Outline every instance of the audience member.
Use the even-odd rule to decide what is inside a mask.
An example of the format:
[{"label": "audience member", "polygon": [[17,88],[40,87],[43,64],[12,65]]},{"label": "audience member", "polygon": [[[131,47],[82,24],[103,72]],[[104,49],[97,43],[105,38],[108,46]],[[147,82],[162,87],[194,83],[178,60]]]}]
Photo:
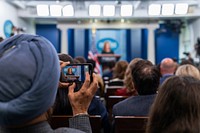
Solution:
[{"label": "audience member", "polygon": [[184,55],[186,55],[186,60],[187,60],[193,64],[194,64],[194,60],[191,55],[190,52],[183,52]]},{"label": "audience member", "polygon": [[126,61],[118,61],[115,65],[113,69],[113,79],[110,80],[108,84],[108,86],[124,86],[124,78],[125,74],[128,64],[128,62]]},{"label": "audience member", "polygon": [[[58,90],[55,103],[53,109],[53,115],[72,115],[73,112],[68,95],[69,92],[68,85],[64,85],[66,86],[61,86],[61,88],[58,88]],[[108,119],[108,115],[107,111],[105,107],[102,103],[99,98],[94,97],[91,102],[88,109],[88,114],[91,115],[101,115],[102,123],[102,124],[104,128],[105,133],[108,133],[110,130],[110,124]],[[72,60],[71,56],[64,54],[62,54],[62,58],[60,58],[60,60],[66,62],[71,61],[69,62],[73,63],[73,58]],[[97,75],[96,78],[96,79],[98,83]]]},{"label": "audience member", "polygon": [[114,105],[113,110],[113,115],[116,116],[147,116],[149,111],[150,107],[152,104],[156,95],[156,92],[159,85],[159,82],[160,74],[158,70],[150,61],[144,60],[140,60],[136,63],[135,63],[134,67],[132,70],[132,81],[134,84],[136,91],[137,89],[138,95],[139,96],[132,96]]},{"label": "audience member", "polygon": [[177,70],[176,71],[175,75],[182,76],[191,76],[195,78],[200,80],[200,73],[198,69],[194,66],[189,64],[185,65],[179,66]]},{"label": "audience member", "polygon": [[125,73],[124,82],[125,88],[121,88],[116,91],[116,95],[121,96],[133,96],[137,95],[137,92],[134,86],[134,84],[132,78],[132,74],[131,74],[133,69],[134,69],[135,62],[136,64],[139,60],[143,60],[140,58],[136,58],[132,60],[128,65]]},{"label": "audience member", "polygon": [[194,63],[193,63],[189,60],[185,59],[181,59],[181,61],[180,65],[191,64],[189,65],[194,65]]},{"label": "audience member", "polygon": [[69,55],[68,54],[60,53],[59,55],[58,53],[59,60],[66,62],[70,62],[70,64],[73,64],[74,62],[73,58]]},{"label": "audience member", "polygon": [[80,64],[80,61],[76,59],[74,59],[74,64]]},{"label": "audience member", "polygon": [[111,79],[113,76],[113,69],[115,65],[115,62],[113,61],[109,62],[108,62],[103,65],[103,77],[108,77],[106,78]]},{"label": "audience member", "polygon": [[173,76],[175,72],[176,68],[176,63],[170,58],[165,58],[161,61],[160,68],[160,72],[162,76],[160,79],[160,84],[162,84],[165,80],[171,76]]},{"label": "audience member", "polygon": [[175,77],[171,77],[165,82],[161,86],[159,90],[159,92],[152,106],[150,113],[150,117],[148,121],[146,133],[199,133],[200,129],[199,122],[200,124],[200,95],[199,97],[200,91],[200,81],[192,77],[185,77],[173,76]]},{"label": "audience member", "polygon": [[[59,61],[55,49],[51,43],[44,38],[40,36],[24,34],[19,34],[21,35],[16,35],[6,40],[0,45],[0,49],[2,56],[0,59],[0,70],[1,68],[0,80],[0,131],[8,133],[17,132],[22,132],[37,133],[41,132],[45,133],[54,132],[50,126],[47,121],[47,112],[53,104],[56,96],[57,88],[59,82],[60,70]],[[87,114],[87,110],[92,99],[97,89],[97,83],[96,78],[94,73],[93,77],[93,81],[90,85],[90,78],[89,74],[86,74],[86,79],[84,84],[79,92],[74,92],[75,83],[69,87],[69,93],[68,95],[72,106],[73,116],[69,122],[70,127],[79,129],[83,131],[91,133],[91,129],[89,120],[89,116]],[[55,132],[71,132],[69,133],[82,132],[77,130],[68,128],[60,128],[55,130]]]},{"label": "audience member", "polygon": [[[73,63],[73,58],[69,55],[61,53],[59,53],[58,56],[60,61],[69,62],[69,63]],[[65,76],[63,72],[61,72],[60,77],[60,81],[61,81],[66,78],[64,78]],[[62,86],[62,84],[59,84],[59,88],[63,88],[64,87],[65,89],[65,86]]]},{"label": "audience member", "polygon": [[81,63],[86,63],[86,59],[85,58],[81,56],[78,56],[73,59],[76,60],[77,60]]}]

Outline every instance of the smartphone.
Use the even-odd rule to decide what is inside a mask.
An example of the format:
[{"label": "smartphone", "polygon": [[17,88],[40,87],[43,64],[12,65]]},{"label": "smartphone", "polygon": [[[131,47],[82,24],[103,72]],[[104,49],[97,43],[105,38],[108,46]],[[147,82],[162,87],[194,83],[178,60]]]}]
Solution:
[{"label": "smartphone", "polygon": [[85,80],[85,74],[87,71],[90,75],[90,81],[92,81],[93,67],[91,63],[85,63],[81,64],[70,64],[66,66],[62,69],[62,79],[61,81],[63,82],[71,83],[73,82],[82,84],[80,83],[83,83]]}]

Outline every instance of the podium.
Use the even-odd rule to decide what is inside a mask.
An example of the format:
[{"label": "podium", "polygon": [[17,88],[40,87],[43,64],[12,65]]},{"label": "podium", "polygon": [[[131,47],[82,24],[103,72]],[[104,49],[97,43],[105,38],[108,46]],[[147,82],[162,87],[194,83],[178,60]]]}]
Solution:
[{"label": "podium", "polygon": [[97,57],[99,61],[102,66],[103,70],[107,68],[109,68],[114,67],[115,63],[120,59],[121,55],[113,54],[98,54]]},{"label": "podium", "polygon": [[100,63],[101,64],[112,62],[116,62],[115,63],[119,60],[121,56],[116,54],[98,54],[97,56]]}]

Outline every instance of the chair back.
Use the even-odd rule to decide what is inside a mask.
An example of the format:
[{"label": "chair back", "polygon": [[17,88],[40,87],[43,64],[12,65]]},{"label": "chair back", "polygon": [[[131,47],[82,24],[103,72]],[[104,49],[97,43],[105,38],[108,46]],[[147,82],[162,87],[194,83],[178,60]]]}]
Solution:
[{"label": "chair back", "polygon": [[116,94],[117,89],[121,89],[124,87],[122,86],[108,86],[106,87],[105,88],[105,101],[108,97],[109,96],[115,96]]},{"label": "chair back", "polygon": [[105,93],[106,93],[108,89],[117,89],[124,88],[124,86],[106,86],[105,89]]},{"label": "chair back", "polygon": [[148,119],[148,117],[144,117],[132,116],[115,116],[115,133],[145,133],[146,126]]},{"label": "chair back", "polygon": [[129,96],[108,96],[108,98],[106,100],[106,106],[109,116],[109,120],[112,121],[112,113],[113,105],[127,98]]},{"label": "chair back", "polygon": [[[69,120],[72,116],[63,115],[59,116],[58,115],[55,115],[51,116],[50,122],[49,122],[53,130],[54,129],[62,127],[69,127]],[[101,123],[101,116],[97,115],[93,115],[95,116],[90,116],[90,122],[92,130],[93,133],[101,133],[102,124]]]},{"label": "chair back", "polygon": [[105,95],[106,99],[108,96],[115,96],[116,94],[116,92],[118,88],[106,88],[106,94],[105,92],[106,97]]}]

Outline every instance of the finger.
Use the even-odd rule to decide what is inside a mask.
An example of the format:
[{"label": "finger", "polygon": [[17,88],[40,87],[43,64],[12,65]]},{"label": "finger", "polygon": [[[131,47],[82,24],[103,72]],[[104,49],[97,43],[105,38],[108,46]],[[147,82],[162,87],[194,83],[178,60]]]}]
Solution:
[{"label": "finger", "polygon": [[63,88],[67,88],[69,85],[69,83],[60,82],[60,83],[62,87]]},{"label": "finger", "polygon": [[63,62],[64,61],[59,60],[60,64],[60,66]]},{"label": "finger", "polygon": [[61,89],[67,89],[69,85],[69,83],[67,83],[59,82],[59,84],[58,88]]},{"label": "finger", "polygon": [[68,95],[75,93],[74,92],[75,86],[76,86],[74,82],[70,87],[69,85],[69,90]]},{"label": "finger", "polygon": [[83,85],[81,89],[82,91],[82,89],[85,90],[88,88],[89,88],[90,82],[90,76],[88,72],[86,72],[86,76],[84,77],[86,77]]},{"label": "finger", "polygon": [[59,61],[60,65],[60,71],[62,69],[61,65],[63,64],[63,61]]},{"label": "finger", "polygon": [[69,60],[68,62],[61,62],[60,66],[61,64],[61,68],[63,68],[68,65],[70,64]]},{"label": "finger", "polygon": [[87,91],[89,91],[94,95],[96,92],[98,88],[98,81],[96,76],[93,72],[93,81],[90,86],[90,89]]}]

